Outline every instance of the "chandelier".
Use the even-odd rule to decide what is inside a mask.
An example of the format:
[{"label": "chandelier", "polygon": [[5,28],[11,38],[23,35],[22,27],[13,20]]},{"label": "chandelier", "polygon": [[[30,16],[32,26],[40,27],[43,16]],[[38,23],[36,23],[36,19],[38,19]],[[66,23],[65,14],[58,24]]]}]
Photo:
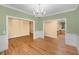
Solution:
[{"label": "chandelier", "polygon": [[35,8],[33,8],[33,13],[35,16],[36,17],[40,18],[45,16],[46,12],[46,9],[40,4],[38,4],[38,6],[37,4]]}]

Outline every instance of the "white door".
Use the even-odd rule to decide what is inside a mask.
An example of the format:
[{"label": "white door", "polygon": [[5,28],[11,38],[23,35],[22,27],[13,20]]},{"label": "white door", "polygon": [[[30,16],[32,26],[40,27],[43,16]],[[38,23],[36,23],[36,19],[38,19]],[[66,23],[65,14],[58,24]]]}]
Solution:
[{"label": "white door", "polygon": [[53,20],[49,21],[45,21],[44,24],[44,35],[49,37],[56,38],[57,38],[57,24],[58,24],[57,20]]}]

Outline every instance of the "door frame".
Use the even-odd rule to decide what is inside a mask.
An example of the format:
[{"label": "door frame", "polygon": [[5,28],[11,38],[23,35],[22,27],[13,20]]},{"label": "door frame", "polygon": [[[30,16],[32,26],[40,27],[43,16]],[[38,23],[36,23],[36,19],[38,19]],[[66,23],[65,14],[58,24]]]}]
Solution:
[{"label": "door frame", "polygon": [[[65,22],[65,35],[67,32],[67,19],[65,18],[59,18],[55,19],[55,20],[59,21],[60,20],[64,20]],[[44,23],[48,21],[53,21],[54,19],[49,19],[51,20],[44,20],[43,23],[43,34],[44,32],[44,28],[45,24]],[[45,34],[44,35],[45,37]]]},{"label": "door frame", "polygon": [[6,31],[7,39],[9,39],[8,36],[8,24],[9,18],[8,20],[9,17],[17,19],[20,19],[28,21],[32,21],[33,23],[33,39],[35,39],[35,21],[33,20],[23,18],[12,16],[6,16]]}]

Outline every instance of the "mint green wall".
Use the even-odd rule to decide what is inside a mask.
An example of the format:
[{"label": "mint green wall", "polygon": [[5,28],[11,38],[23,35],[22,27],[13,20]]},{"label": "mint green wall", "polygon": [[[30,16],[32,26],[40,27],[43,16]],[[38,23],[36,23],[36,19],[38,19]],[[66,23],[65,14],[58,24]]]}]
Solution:
[{"label": "mint green wall", "polygon": [[68,12],[55,15],[51,16],[44,17],[44,20],[50,20],[53,19],[51,20],[57,19],[66,18],[67,20],[67,33],[76,33],[76,29],[77,21],[77,16],[76,11],[70,11],[72,12]]},{"label": "mint green wall", "polygon": [[79,36],[79,5],[76,11],[77,20],[76,25],[77,23],[76,28],[76,32]]},{"label": "mint green wall", "polygon": [[35,17],[25,14],[21,12],[17,11],[4,7],[0,6],[0,35],[7,34],[2,32],[5,31],[6,31],[6,16],[8,15],[9,16],[13,16],[22,18],[34,20],[37,19]]},{"label": "mint green wall", "polygon": [[77,10],[69,12],[59,14],[45,17],[38,19],[40,18],[35,18],[35,17],[25,14],[21,12],[17,11],[4,7],[0,6],[0,35],[7,34],[2,32],[5,31],[6,31],[6,15],[18,17],[22,18],[26,18],[27,19],[28,18],[32,20],[35,20],[36,25],[35,23],[35,29],[36,31],[43,30],[43,20],[51,20],[52,18],[52,20],[56,19],[65,18],[67,19],[67,32],[70,33],[79,33],[78,29],[79,31],[79,27],[77,30],[77,27],[79,20],[78,21],[79,17],[79,7]]},{"label": "mint green wall", "polygon": [[35,24],[36,31],[40,31],[43,30],[43,22],[41,18],[39,19],[38,17],[36,21],[35,19],[36,25]]}]

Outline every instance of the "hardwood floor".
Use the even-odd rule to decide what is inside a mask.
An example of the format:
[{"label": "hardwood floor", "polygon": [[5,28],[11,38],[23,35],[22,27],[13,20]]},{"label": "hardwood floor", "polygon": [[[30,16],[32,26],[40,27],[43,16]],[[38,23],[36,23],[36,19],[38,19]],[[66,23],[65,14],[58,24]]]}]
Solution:
[{"label": "hardwood floor", "polygon": [[43,39],[39,39],[41,38],[34,40],[33,41],[32,36],[25,36],[17,38],[9,39],[9,49],[5,51],[5,54],[8,55],[76,55],[77,53],[77,51],[75,47],[69,46],[64,44],[64,39],[63,41],[64,37],[59,36],[59,38],[58,39],[48,38],[50,37],[46,37]]}]

